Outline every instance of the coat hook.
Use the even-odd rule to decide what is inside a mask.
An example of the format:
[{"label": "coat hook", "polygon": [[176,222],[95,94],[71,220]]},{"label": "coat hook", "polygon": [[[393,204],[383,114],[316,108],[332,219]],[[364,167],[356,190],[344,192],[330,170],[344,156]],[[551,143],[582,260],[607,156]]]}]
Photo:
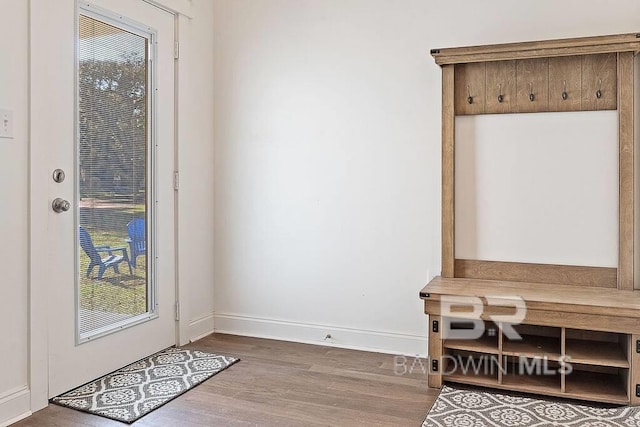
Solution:
[{"label": "coat hook", "polygon": [[470,93],[470,87],[471,86],[467,85],[467,89],[468,93],[467,102],[470,104],[474,103],[473,102],[473,98]]},{"label": "coat hook", "polygon": [[501,88],[501,84],[498,85],[499,89],[499,94],[497,98],[498,102],[501,103],[503,102],[504,98],[502,94]]},{"label": "coat hook", "polygon": [[534,101],[535,97],[534,93],[533,92],[533,82],[530,82],[530,88],[529,99],[532,103]]},{"label": "coat hook", "polygon": [[602,79],[599,79],[598,86],[598,90],[596,92],[596,98],[599,99],[602,97],[601,84],[602,86]]},{"label": "coat hook", "polygon": [[563,91],[561,95],[563,100],[566,100],[568,98],[568,94],[566,90],[566,80],[564,80],[563,83]]}]

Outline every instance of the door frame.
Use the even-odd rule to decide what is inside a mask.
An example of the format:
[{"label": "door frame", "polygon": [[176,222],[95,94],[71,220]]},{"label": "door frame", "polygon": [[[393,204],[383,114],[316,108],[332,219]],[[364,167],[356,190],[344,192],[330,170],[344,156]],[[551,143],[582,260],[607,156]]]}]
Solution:
[{"label": "door frame", "polygon": [[[29,290],[28,294],[29,342],[28,374],[30,397],[30,413],[48,407],[49,371],[48,365],[49,355],[48,341],[49,337],[48,280],[46,269],[41,268],[42,260],[46,258],[47,249],[39,244],[40,240],[34,237],[46,235],[48,227],[49,203],[50,196],[46,186],[33,184],[51,180],[51,172],[41,167],[45,162],[46,152],[36,149],[47,140],[46,129],[35,129],[32,118],[36,113],[33,101],[39,91],[34,86],[35,77],[40,70],[38,56],[46,53],[34,43],[34,34],[46,27],[46,22],[60,17],[66,19],[77,14],[77,0],[68,0],[67,4],[73,4],[72,8],[57,7],[55,16],[39,14],[41,6],[51,0],[29,0],[29,134]],[[174,15],[175,42],[190,42],[186,25],[179,25],[192,16],[192,4],[187,0],[142,0]],[[175,271],[176,302],[180,300],[180,284],[178,279],[179,251],[178,195],[176,190],[176,197],[174,222],[175,238]],[[174,170],[178,170],[178,127],[181,116],[178,96],[176,96],[174,108],[175,114],[174,146],[176,153],[174,160]],[[175,332],[177,345],[186,342],[188,323],[184,316],[180,316],[176,324]],[[180,93],[179,80],[180,61],[177,54],[175,59],[174,88],[176,95]]]},{"label": "door frame", "polygon": [[[76,35],[80,32],[79,21],[81,15],[115,26],[149,40],[148,47],[151,60],[147,62],[150,89],[147,93],[148,125],[146,148],[146,177],[147,183],[146,193],[145,222],[151,226],[147,228],[147,259],[146,270],[147,304],[148,310],[144,313],[127,320],[123,325],[117,324],[105,331],[91,334],[87,337],[83,337],[80,328],[80,277],[83,273],[80,269],[80,257],[82,250],[77,244],[75,248],[75,281],[76,333],[75,342],[76,346],[149,321],[158,318],[158,298],[159,286],[157,278],[156,246],[158,239],[157,219],[158,213],[157,209],[158,155],[157,144],[158,132],[158,108],[157,93],[152,89],[157,88],[158,71],[157,30],[150,28],[144,28],[137,22],[121,16],[112,12],[93,5],[90,0],[76,0]],[[79,136],[76,135],[74,169],[74,200],[72,205],[80,201],[79,174],[79,160],[78,156]],[[77,135],[79,127],[78,118],[79,92],[78,71],[76,69],[75,98],[76,113],[75,118],[75,130]],[[73,209],[74,224],[80,224],[80,209]],[[75,230],[77,235],[75,242],[79,242],[79,230]],[[174,132],[173,138],[175,147],[176,136]],[[80,61],[76,54],[76,65]],[[173,263],[177,266],[177,256]],[[174,226],[178,225],[174,217]]]}]

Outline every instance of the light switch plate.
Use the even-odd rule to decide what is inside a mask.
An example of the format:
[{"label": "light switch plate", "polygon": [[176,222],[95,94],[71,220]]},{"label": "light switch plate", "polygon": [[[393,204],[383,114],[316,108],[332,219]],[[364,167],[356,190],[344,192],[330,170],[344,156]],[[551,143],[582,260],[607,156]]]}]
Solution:
[{"label": "light switch plate", "polygon": [[0,109],[0,138],[13,138],[13,110]]}]

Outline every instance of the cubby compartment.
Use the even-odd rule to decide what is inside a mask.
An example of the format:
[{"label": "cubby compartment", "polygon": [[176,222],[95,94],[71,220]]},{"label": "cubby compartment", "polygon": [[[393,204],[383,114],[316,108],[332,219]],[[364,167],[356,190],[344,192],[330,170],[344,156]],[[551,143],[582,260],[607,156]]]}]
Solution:
[{"label": "cubby compartment", "polygon": [[557,395],[561,394],[561,374],[560,365],[557,361],[548,359],[547,357],[527,357],[523,355],[521,356],[505,356],[504,361],[502,379],[502,385],[508,389],[540,394]]},{"label": "cubby compartment", "polygon": [[497,354],[481,353],[452,349],[447,349],[442,362],[443,367],[442,374],[447,381],[486,386],[494,386],[498,385],[498,381],[500,368],[500,358]]},{"label": "cubby compartment", "polygon": [[467,320],[461,319],[452,320],[449,324],[452,331],[455,335],[451,340],[445,337],[443,346],[448,349],[453,349],[492,354],[499,354],[499,336],[500,332],[495,324],[491,322],[484,322],[483,334],[479,337],[470,339],[464,332],[472,333],[474,329],[474,324]]},{"label": "cubby compartment", "polygon": [[519,335],[521,339],[513,338],[505,336],[503,340],[502,354],[509,356],[542,357],[556,361],[560,359],[561,355],[561,338],[562,332],[561,328],[529,325],[512,325],[512,327]]},{"label": "cubby compartment", "polygon": [[629,345],[629,335],[617,333],[566,329],[565,346],[565,354],[568,362],[578,364],[607,366],[625,368],[629,368],[628,351]]},{"label": "cubby compartment", "polygon": [[628,404],[630,398],[628,394],[629,390],[628,383],[629,373],[629,369],[606,366],[585,365],[573,363],[570,366],[572,370],[566,372],[565,379],[565,390],[564,395],[569,398],[586,399],[605,403],[622,404]]}]

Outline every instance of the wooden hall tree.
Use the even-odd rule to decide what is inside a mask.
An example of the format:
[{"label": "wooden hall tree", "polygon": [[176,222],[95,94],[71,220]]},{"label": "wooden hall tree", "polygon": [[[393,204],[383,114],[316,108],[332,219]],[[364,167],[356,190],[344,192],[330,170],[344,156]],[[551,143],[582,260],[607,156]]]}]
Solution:
[{"label": "wooden hall tree", "polygon": [[[430,387],[439,387],[445,382],[464,383],[555,396],[622,404],[640,405],[640,289],[640,281],[634,281],[635,203],[634,150],[635,56],[640,50],[640,33],[620,35],[432,50],[431,54],[442,69],[442,272],[420,291],[429,320]],[[573,112],[607,110],[617,113],[618,177],[617,266],[565,265],[560,260],[556,263],[521,262],[499,259],[470,259],[456,256],[456,156],[461,155],[456,143],[456,121],[465,116],[505,114],[504,119],[514,121],[517,114],[548,113],[555,118]],[[465,360],[483,368],[473,370],[465,369]],[[472,339],[459,339],[471,330],[477,332]],[[520,338],[510,334],[505,331],[515,331]]]}]

